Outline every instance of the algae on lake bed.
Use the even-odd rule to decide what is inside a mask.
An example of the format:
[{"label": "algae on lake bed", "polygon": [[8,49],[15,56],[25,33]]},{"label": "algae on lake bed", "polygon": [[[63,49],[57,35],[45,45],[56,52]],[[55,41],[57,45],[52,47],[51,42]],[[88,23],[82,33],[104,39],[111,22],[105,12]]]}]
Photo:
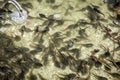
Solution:
[{"label": "algae on lake bed", "polygon": [[[10,0],[11,1],[17,1],[24,10],[27,11],[28,16],[26,20],[19,24],[14,21],[9,14],[14,12],[16,7],[11,4],[7,4],[5,7],[5,4],[8,0],[0,0],[1,5],[0,8],[0,66],[0,76],[1,80],[120,80],[120,41],[119,37],[120,35],[120,31],[119,26],[120,28],[119,20],[116,19],[116,15],[114,14],[115,10],[114,9],[114,5],[116,0],[108,0],[104,3],[105,0]],[[19,18],[18,15],[17,13],[17,18]]]}]

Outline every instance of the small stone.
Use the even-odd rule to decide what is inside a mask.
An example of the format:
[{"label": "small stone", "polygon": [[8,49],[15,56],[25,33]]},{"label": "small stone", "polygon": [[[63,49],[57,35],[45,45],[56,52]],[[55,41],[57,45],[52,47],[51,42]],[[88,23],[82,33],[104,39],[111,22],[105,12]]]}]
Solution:
[{"label": "small stone", "polygon": [[72,47],[73,46],[73,42],[71,41],[68,42],[68,47]]}]

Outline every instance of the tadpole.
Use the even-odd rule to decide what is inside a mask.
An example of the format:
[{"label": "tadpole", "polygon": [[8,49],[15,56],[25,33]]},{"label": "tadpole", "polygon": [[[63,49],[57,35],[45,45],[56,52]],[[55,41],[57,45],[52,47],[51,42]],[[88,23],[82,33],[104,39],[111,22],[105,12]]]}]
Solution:
[{"label": "tadpole", "polygon": [[77,75],[73,73],[69,73],[71,74],[64,74],[66,75],[62,74],[61,73],[62,77],[58,77],[61,79],[59,80],[73,80]]},{"label": "tadpole", "polygon": [[31,73],[30,74],[29,80],[37,80],[37,76],[35,74]]},{"label": "tadpole", "polygon": [[55,0],[46,0],[46,3],[55,3],[57,1]]},{"label": "tadpole", "polygon": [[35,57],[33,67],[35,68],[39,68],[43,66],[41,62],[37,59]]},{"label": "tadpole", "polygon": [[36,0],[40,3],[43,1],[41,0]]},{"label": "tadpole", "polygon": [[39,13],[40,18],[45,18],[46,19],[47,18],[45,14],[40,13],[40,15]]},{"label": "tadpole", "polygon": [[18,30],[22,33],[23,36],[24,34],[24,32],[32,32],[32,30],[28,28],[24,25]]},{"label": "tadpole", "polygon": [[32,9],[33,7],[33,5],[32,4],[28,2],[29,3],[26,3],[22,4],[22,7]]},{"label": "tadpole", "polygon": [[80,44],[83,46],[87,48],[93,47],[93,44],[92,43],[88,43],[86,44]]},{"label": "tadpole", "polygon": [[120,79],[120,74],[118,73],[107,73],[109,74],[114,78]]}]

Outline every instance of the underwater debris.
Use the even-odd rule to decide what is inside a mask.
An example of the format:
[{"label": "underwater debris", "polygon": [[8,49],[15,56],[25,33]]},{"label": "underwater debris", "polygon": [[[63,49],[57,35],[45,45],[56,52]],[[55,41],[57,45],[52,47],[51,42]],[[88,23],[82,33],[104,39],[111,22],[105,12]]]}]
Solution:
[{"label": "underwater debris", "polygon": [[28,14],[27,16],[27,11],[24,10],[19,3],[15,0],[13,0],[9,1],[11,0],[7,1],[8,2],[4,5],[9,5],[10,4],[14,5],[17,10],[16,10],[9,14],[10,17],[12,21],[13,21],[18,24],[21,24],[27,20]]},{"label": "underwater debris", "polygon": [[120,69],[119,65],[117,64],[116,63],[112,56],[111,55],[110,60],[107,61],[110,61],[112,63],[115,68]]},{"label": "underwater debris", "polygon": [[113,40],[115,42],[120,42],[119,36],[115,35],[112,34],[114,34],[111,29],[105,26],[103,26],[103,30],[105,31],[106,35],[108,35],[112,41]]},{"label": "underwater debris", "polygon": [[91,9],[89,6],[89,10],[91,10],[92,8],[93,12],[95,12],[101,14],[104,16],[104,14],[98,9],[101,7],[91,4]]},{"label": "underwater debris", "polygon": [[97,58],[93,53],[89,59],[88,64],[90,66],[90,70],[93,66],[96,66],[98,68],[102,66],[103,65],[104,65],[110,69],[111,69],[111,68],[110,64],[106,63],[108,62],[106,61],[102,58]]},{"label": "underwater debris", "polygon": [[114,63],[117,65],[120,69],[120,62],[119,61]]},{"label": "underwater debris", "polygon": [[104,64],[104,69],[107,71],[111,71],[111,69],[105,65]]},{"label": "underwater debris", "polygon": [[94,6],[93,10],[98,13],[103,15],[104,17],[104,14],[99,10],[95,7]]}]

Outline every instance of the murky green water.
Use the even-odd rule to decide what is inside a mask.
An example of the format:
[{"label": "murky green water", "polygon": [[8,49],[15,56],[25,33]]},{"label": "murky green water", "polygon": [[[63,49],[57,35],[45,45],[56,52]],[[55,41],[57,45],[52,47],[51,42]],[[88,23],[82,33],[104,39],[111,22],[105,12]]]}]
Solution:
[{"label": "murky green water", "polygon": [[[120,52],[119,48],[120,44],[119,35],[120,37],[119,21],[116,20],[116,14],[113,8],[113,2],[110,0],[105,0],[109,2],[104,3],[103,0],[17,0],[17,2],[6,0],[0,0],[1,7],[0,10],[0,68],[0,76],[1,80],[120,80]],[[19,6],[15,6],[18,1]],[[5,7],[5,1],[8,6]],[[15,7],[18,7],[17,11]]]}]

